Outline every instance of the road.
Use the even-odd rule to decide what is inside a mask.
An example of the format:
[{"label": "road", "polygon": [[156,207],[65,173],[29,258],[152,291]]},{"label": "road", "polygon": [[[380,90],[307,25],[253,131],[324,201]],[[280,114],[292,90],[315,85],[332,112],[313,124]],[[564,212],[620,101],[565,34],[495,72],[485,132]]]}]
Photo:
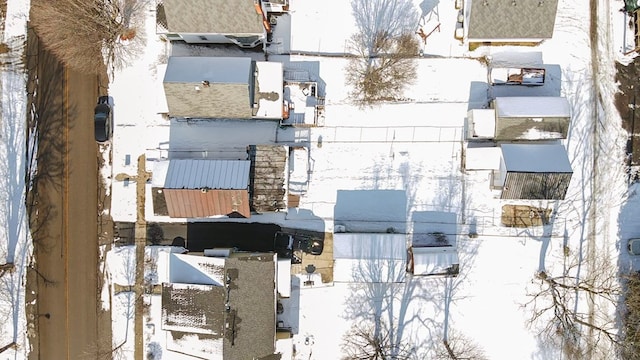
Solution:
[{"label": "road", "polygon": [[93,138],[92,111],[99,92],[99,78],[95,75],[85,75],[66,69],[32,37],[30,31],[28,43],[29,93],[35,93],[32,109],[39,119],[37,129],[39,134],[38,161],[38,172],[32,193],[37,204],[32,212],[32,229],[35,261],[27,281],[28,293],[35,294],[35,306],[28,307],[30,323],[34,330],[30,340],[33,347],[28,359],[86,359],[111,358],[110,316],[101,310],[99,300],[101,277],[98,273],[98,236],[99,228],[98,203],[100,186],[98,180],[98,147]]}]

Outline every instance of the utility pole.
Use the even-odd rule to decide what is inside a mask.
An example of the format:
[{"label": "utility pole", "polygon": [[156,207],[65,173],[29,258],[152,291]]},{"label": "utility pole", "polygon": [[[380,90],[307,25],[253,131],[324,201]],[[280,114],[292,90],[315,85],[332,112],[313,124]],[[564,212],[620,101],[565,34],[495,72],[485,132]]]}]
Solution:
[{"label": "utility pole", "polygon": [[143,336],[144,328],[143,324],[144,296],[145,292],[144,275],[146,236],[145,204],[146,196],[145,197],[146,183],[151,177],[151,173],[146,171],[146,156],[143,154],[138,157],[137,168],[137,176],[132,176],[125,174],[118,174],[115,179],[120,180],[128,179],[136,182],[136,218],[134,234],[135,234],[136,260],[135,287],[134,285],[135,297],[134,344],[134,360],[144,360],[145,356]]}]

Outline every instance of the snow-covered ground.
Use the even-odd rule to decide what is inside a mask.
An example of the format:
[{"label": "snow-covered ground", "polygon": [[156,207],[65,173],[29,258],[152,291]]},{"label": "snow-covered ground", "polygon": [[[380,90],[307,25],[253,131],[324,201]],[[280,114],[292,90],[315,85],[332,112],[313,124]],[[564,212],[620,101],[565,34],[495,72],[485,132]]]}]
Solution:
[{"label": "snow-covered ground", "polygon": [[[313,69],[326,94],[326,126],[312,129],[273,129],[277,135],[260,141],[299,142],[308,146],[313,169],[307,193],[302,197],[299,211],[251,217],[251,221],[274,222],[287,226],[333,231],[334,213],[352,213],[357,207],[337,201],[343,192],[395,190],[405,194],[386,207],[394,209],[406,204],[406,213],[389,215],[388,221],[404,226],[426,211],[455,212],[461,224],[459,230],[460,276],[452,279],[413,279],[401,284],[335,284],[310,288],[302,286],[300,277],[294,277],[291,300],[282,319],[295,329],[296,358],[340,359],[342,336],[356,324],[373,321],[376,316],[395,327],[395,341],[414,345],[416,359],[430,358],[429,350],[441,343],[446,331],[455,331],[479,345],[490,359],[558,358],[557,351],[538,341],[526,324],[530,314],[524,308],[536,271],[552,271],[563,264],[566,249],[581,254],[588,245],[616,258],[621,271],[640,268],[640,261],[624,252],[625,240],[640,233],[634,214],[640,209],[637,185],[627,190],[622,164],[625,139],[613,104],[615,60],[628,63],[632,57],[622,55],[633,47],[621,0],[600,0],[598,66],[595,75],[589,34],[589,8],[568,0],[560,0],[554,37],[534,49],[542,52],[545,64],[559,64],[561,71],[560,95],[570,99],[574,118],[566,144],[574,173],[566,200],[558,202],[553,226],[519,231],[499,226],[501,202],[490,189],[488,172],[463,172],[461,168],[463,120],[468,109],[483,107],[487,100],[486,68],[477,58],[499,51],[528,51],[532,49],[480,48],[470,54],[452,35],[456,16],[454,1],[416,2],[416,9],[436,10],[442,31],[432,33],[423,49],[424,54],[441,56],[418,58],[418,79],[405,91],[406,102],[361,110],[349,104],[344,76],[345,59],[315,55],[340,54],[348,51],[348,39],[355,29],[349,1],[332,0],[320,6],[313,2],[292,0],[290,21],[279,22],[274,40],[280,41],[269,60]],[[154,11],[148,11],[146,56],[116,74],[108,92],[115,100],[113,168],[103,173],[115,180],[117,174],[134,174],[138,156],[144,154],[151,160],[168,156],[169,146],[181,145],[183,151],[201,151],[202,143],[176,140],[175,131],[196,136],[216,123],[186,124],[167,120],[159,114],[165,107],[161,85],[164,67],[171,51],[202,56],[209,53],[190,47],[175,49],[155,38]],[[5,352],[12,358],[24,358],[27,352],[23,278],[31,249],[24,210],[24,123],[25,115],[25,77],[21,70],[6,66],[0,69],[3,99],[0,144],[3,198],[0,222],[0,262],[16,262],[16,270],[0,277],[0,346],[15,340],[19,348]],[[103,301],[112,308],[114,345],[122,345],[123,358],[130,357],[133,347],[131,293],[123,292]],[[120,246],[105,255],[108,263],[108,284],[131,285],[134,250]],[[113,180],[111,214],[116,221],[135,221],[135,184]],[[177,358],[163,349],[158,296],[145,299],[150,305],[146,320],[145,343],[156,358]],[[26,33],[28,1],[9,0],[3,42],[13,44],[13,39]],[[245,131],[231,128],[211,141],[217,149],[237,145]],[[149,192],[146,207],[148,221],[182,221],[153,215]],[[434,11],[419,14],[423,25],[433,24]],[[149,277],[161,282],[162,269],[148,272]],[[592,136],[595,123],[601,124],[600,138]],[[480,235],[476,238],[467,238],[470,228]],[[150,264],[158,254],[149,253]]]},{"label": "snow-covered ground", "polygon": [[[0,42],[9,46],[9,51],[0,56],[2,63],[0,67],[0,91],[2,96],[0,126],[0,189],[2,189],[0,197],[0,348],[13,342],[17,345],[6,350],[2,355],[8,359],[25,359],[29,348],[27,333],[25,306],[25,293],[26,267],[30,262],[32,247],[31,237],[28,230],[27,215],[25,204],[25,175],[27,159],[25,157],[26,146],[25,142],[26,120],[26,75],[22,60],[25,44],[29,5],[29,1],[11,1],[7,1],[7,10],[4,21],[4,31],[0,36]],[[2,270],[2,264],[14,264],[13,269]]]},{"label": "snow-covered ground", "polygon": [[[552,272],[566,260],[565,250],[585,256],[587,245],[618,257],[620,269],[638,268],[639,262],[625,254],[623,240],[640,234],[632,215],[639,201],[635,191],[627,192],[623,166],[624,135],[613,102],[614,59],[628,63],[633,55],[625,56],[632,43],[620,0],[600,1],[599,42],[599,66],[595,81],[589,30],[589,8],[567,0],[560,0],[554,37],[535,48],[480,48],[471,53],[449,31],[457,16],[453,1],[416,2],[416,8],[426,10],[421,25],[437,14],[443,31],[432,33],[422,50],[428,57],[418,59],[418,78],[404,93],[405,102],[360,109],[349,103],[344,73],[347,59],[327,56],[348,52],[348,38],[356,29],[349,2],[334,0],[319,6],[310,2],[292,0],[290,16],[279,19],[269,60],[282,62],[287,66],[310,69],[326,96],[326,117],[323,127],[309,129],[273,128],[273,137],[253,141],[306,144],[312,169],[308,188],[296,212],[252,216],[251,221],[278,223],[282,225],[332,232],[336,215],[359,211],[365,207],[338,201],[343,192],[394,190],[404,194],[383,204],[371,199],[371,204],[391,209],[406,208],[405,214],[387,214],[383,222],[405,230],[429,224],[412,221],[428,210],[457,213],[461,275],[453,279],[410,279],[401,284],[337,284],[310,288],[300,285],[305,279],[294,275],[291,299],[280,319],[293,328],[297,358],[336,359],[342,355],[343,335],[356,324],[378,319],[395,326],[396,341],[414,345],[416,360],[435,356],[430,351],[441,344],[445,331],[452,331],[478,345],[489,359],[552,358],[559,356],[557,350],[539,340],[526,325],[532,314],[523,307],[529,300],[536,271]],[[464,119],[469,108],[484,108],[488,102],[487,68],[478,58],[506,52],[541,51],[544,63],[560,66],[558,95],[569,98],[574,116],[566,144],[574,173],[566,200],[553,203],[530,202],[535,206],[548,206],[556,209],[552,226],[517,230],[500,226],[501,207],[504,203],[490,189],[488,171],[463,172],[462,163]],[[166,59],[172,52],[182,55],[219,56],[215,52],[184,46],[171,50],[166,43],[150,41],[146,58],[117,74],[109,90],[117,102],[113,174],[134,172],[136,157],[144,153],[151,160],[168,156],[168,147],[178,146],[183,151],[213,150],[247,143],[246,131],[229,129],[229,124],[211,122],[188,124],[165,120],[158,114],[165,106],[160,88]],[[112,215],[116,221],[135,221],[135,186],[113,181]],[[158,298],[152,298],[150,327],[159,332]],[[153,215],[148,192],[146,208],[147,221],[181,221]],[[207,144],[201,141],[203,133],[220,126],[223,135],[213,136]],[[594,118],[602,124],[600,139],[593,137]],[[477,238],[466,237],[471,230],[480,234]],[[111,271],[116,271],[116,263],[109,264]]]}]

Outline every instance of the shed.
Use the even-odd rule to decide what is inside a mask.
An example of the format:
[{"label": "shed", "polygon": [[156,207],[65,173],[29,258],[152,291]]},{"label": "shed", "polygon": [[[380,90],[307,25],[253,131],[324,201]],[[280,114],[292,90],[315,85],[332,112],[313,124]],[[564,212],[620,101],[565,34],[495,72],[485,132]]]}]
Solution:
[{"label": "shed", "polygon": [[277,62],[256,62],[249,58],[229,57],[169,57],[163,83],[169,115],[178,118],[256,119],[282,119],[283,111],[283,75],[282,64]]},{"label": "shed", "polygon": [[161,183],[169,217],[188,218],[196,218],[225,215],[234,216],[250,217],[249,198],[249,180],[250,160],[209,160],[175,159],[166,161],[159,161],[156,167],[161,171],[154,172],[154,182]]},{"label": "shed", "polygon": [[459,260],[456,247],[450,246],[436,247],[432,246],[424,247],[417,247],[413,246],[408,249],[407,266],[407,271],[415,276],[424,276],[447,275],[456,276],[459,272]]},{"label": "shed", "polygon": [[492,102],[495,110],[495,121],[494,140],[499,141],[566,139],[571,117],[571,108],[567,98],[561,97],[534,96],[536,97],[498,97]]},{"label": "shed", "polygon": [[566,149],[562,145],[556,144],[504,144],[501,146],[502,156],[499,171],[494,172],[494,184],[498,184],[502,188],[501,199],[531,199],[564,200],[573,173]]},{"label": "shed", "polygon": [[370,282],[379,283],[400,282],[404,281],[405,275],[407,240],[407,235],[403,234],[377,233],[334,233],[333,240],[334,272],[333,276],[334,282],[366,283]]}]

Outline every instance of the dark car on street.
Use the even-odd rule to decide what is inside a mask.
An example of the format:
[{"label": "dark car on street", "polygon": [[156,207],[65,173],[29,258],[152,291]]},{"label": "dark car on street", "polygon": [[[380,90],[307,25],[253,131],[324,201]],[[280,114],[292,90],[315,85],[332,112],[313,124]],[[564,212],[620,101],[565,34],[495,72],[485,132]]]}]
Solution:
[{"label": "dark car on street", "polygon": [[102,143],[107,141],[111,139],[112,131],[112,119],[113,115],[112,112],[112,108],[109,102],[109,96],[102,96],[98,98],[97,106],[95,106],[94,113],[95,139],[97,142]]}]

